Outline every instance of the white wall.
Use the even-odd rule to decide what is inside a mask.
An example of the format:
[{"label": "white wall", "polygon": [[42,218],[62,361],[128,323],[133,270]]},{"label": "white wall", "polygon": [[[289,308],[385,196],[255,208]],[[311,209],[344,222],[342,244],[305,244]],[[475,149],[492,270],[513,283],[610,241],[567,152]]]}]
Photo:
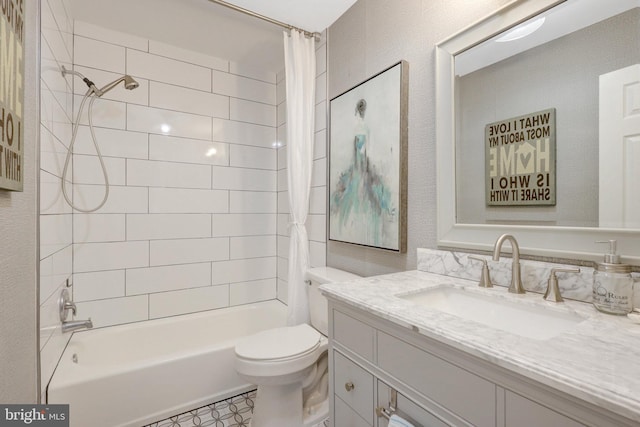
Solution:
[{"label": "white wall", "polygon": [[[78,318],[91,317],[96,327],[150,319],[277,298],[277,153],[273,145],[276,140],[276,75],[150,40],[75,21],[74,67],[100,87],[126,73],[132,75],[141,85],[134,91],[125,91],[121,85],[94,103],[94,124],[111,182],[110,196],[104,207],[92,214],[74,213],[73,223],[74,299],[78,306]],[[102,198],[104,187],[98,161],[91,143],[85,114],[81,122],[74,158],[74,202],[83,207],[95,206]],[[86,87],[76,77],[74,106],[77,110]],[[215,149],[215,155],[205,156],[210,149]],[[161,129],[167,123],[171,129]]]},{"label": "white wall", "polygon": [[38,399],[38,362],[37,311],[38,307],[37,286],[37,218],[38,191],[37,187],[38,141],[38,113],[37,48],[39,33],[39,4],[29,1],[25,6],[24,95],[24,156],[22,166],[24,170],[24,192],[0,191],[0,226],[2,241],[0,248],[0,300],[3,306],[0,312],[0,393],[0,400],[3,404],[20,403],[36,403]]},{"label": "white wall", "polygon": [[408,246],[406,255],[336,242],[328,242],[327,264],[366,276],[417,268],[416,251],[418,247],[435,248],[437,244],[436,223],[435,105],[435,45],[439,42],[506,4],[509,0],[406,0],[401,3],[382,0],[359,0],[328,29],[328,99],[336,96],[400,60],[407,60],[409,65],[408,219]]},{"label": "white wall", "polygon": [[[322,32],[321,40],[316,42],[316,105],[314,153],[314,159],[308,217],[306,224],[309,238],[310,262],[311,267],[326,266],[326,170],[327,136],[327,103],[326,99],[327,89],[327,55],[326,32]],[[288,277],[289,231],[290,214],[288,196],[287,174],[286,119],[286,82],[284,72],[280,72],[278,76],[277,91],[278,113],[278,140],[282,145],[278,150],[278,297],[283,302],[287,303]]]},{"label": "white wall", "polygon": [[[73,28],[68,1],[56,0],[46,0],[41,3],[42,10],[41,29],[41,69],[40,92],[41,99],[40,142],[40,323],[41,385],[43,393],[71,334],[62,334],[60,326],[57,301],[61,291],[72,274],[72,210],[64,201],[61,191],[61,180],[65,156],[70,141],[72,117],[72,80],[70,75],[65,79],[61,73],[61,66],[72,69],[73,41]],[[67,177],[67,182],[71,181],[71,172]]]}]

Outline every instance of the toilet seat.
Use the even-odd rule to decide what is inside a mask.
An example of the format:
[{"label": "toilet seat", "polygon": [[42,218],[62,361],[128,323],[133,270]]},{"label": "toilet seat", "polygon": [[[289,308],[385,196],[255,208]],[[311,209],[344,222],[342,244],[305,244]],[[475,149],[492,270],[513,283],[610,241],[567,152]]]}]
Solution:
[{"label": "toilet seat", "polygon": [[272,329],[261,332],[238,341],[235,348],[236,356],[236,368],[238,373],[248,376],[259,376],[274,377],[297,373],[311,367],[318,358],[321,352],[325,350],[322,334],[306,324],[295,326]]},{"label": "toilet seat", "polygon": [[319,344],[321,334],[307,324],[302,324],[297,326],[277,328],[263,331],[243,339],[238,342],[235,347],[237,355],[246,359],[267,361],[294,358],[314,350]]}]

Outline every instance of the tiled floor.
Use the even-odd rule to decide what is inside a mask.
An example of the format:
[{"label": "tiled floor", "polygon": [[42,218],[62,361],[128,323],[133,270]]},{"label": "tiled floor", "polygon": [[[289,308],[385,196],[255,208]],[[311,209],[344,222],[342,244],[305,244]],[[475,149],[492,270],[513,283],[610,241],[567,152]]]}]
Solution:
[{"label": "tiled floor", "polygon": [[[249,427],[251,416],[253,412],[256,390],[253,391],[195,409],[146,426],[144,427],[203,427],[207,426],[214,427]],[[329,427],[328,420],[314,427]]]},{"label": "tiled floor", "polygon": [[144,427],[203,427],[207,426],[216,427],[248,427],[253,410],[254,402],[256,390],[250,392],[192,410],[149,425]]}]

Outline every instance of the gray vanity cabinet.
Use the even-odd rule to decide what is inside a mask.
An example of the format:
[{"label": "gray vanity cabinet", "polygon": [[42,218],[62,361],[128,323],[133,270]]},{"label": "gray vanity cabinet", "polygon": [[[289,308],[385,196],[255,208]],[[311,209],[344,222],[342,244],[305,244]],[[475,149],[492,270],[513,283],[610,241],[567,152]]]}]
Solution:
[{"label": "gray vanity cabinet", "polygon": [[632,421],[574,398],[567,394],[470,355],[459,348],[458,343],[443,343],[412,330],[342,303],[330,300],[330,367],[332,374],[330,385],[332,425],[338,427],[387,427],[387,419],[376,416],[375,407],[388,408],[392,391],[397,391],[397,411],[417,426],[530,427],[630,426],[635,425]]}]

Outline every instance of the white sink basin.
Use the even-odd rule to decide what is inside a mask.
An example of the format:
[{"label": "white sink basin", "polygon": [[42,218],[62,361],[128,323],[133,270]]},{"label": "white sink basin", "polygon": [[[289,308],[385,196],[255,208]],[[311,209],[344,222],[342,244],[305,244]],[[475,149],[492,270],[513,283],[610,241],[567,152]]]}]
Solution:
[{"label": "white sink basin", "polygon": [[443,312],[496,329],[512,333],[523,337],[541,340],[545,340],[571,330],[584,319],[576,313],[561,311],[534,304],[520,303],[503,298],[498,295],[486,295],[467,290],[445,286],[435,288],[428,289],[421,292],[404,295],[398,295],[398,297],[426,308]]}]

